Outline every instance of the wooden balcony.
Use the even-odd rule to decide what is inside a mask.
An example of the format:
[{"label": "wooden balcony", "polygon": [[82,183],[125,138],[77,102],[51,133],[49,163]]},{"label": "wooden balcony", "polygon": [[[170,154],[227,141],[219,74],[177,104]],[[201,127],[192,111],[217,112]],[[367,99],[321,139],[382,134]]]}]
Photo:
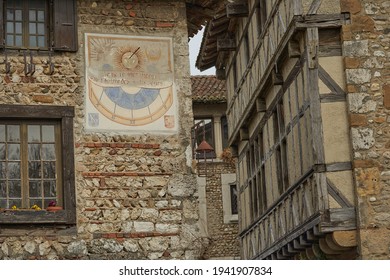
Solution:
[{"label": "wooden balcony", "polygon": [[320,180],[326,180],[325,175],[320,173],[316,173],[312,170],[306,174],[302,178],[297,184],[293,186],[271,207],[254,223],[240,234],[240,238],[243,250],[243,259],[287,259],[302,252],[308,255],[312,254],[315,247],[320,246],[317,251],[326,252],[333,255],[348,254],[354,254],[356,244],[353,242],[346,244],[344,240],[338,243],[329,240],[333,232],[340,232],[353,236],[356,228],[355,215],[355,209],[352,207],[346,207],[333,209],[329,209],[328,203],[329,187],[323,188]]}]

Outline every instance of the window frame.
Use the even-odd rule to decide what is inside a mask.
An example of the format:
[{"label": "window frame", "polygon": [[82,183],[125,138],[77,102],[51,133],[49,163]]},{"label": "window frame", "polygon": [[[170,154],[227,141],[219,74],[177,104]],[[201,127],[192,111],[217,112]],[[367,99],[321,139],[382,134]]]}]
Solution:
[{"label": "window frame", "polygon": [[76,52],[78,48],[77,13],[77,0],[46,0],[48,5],[47,16],[48,30],[47,39],[48,45],[44,48],[16,47],[12,46],[8,47],[5,43],[5,39],[6,31],[5,27],[6,19],[6,0],[0,0],[0,7],[3,12],[0,13],[0,48],[4,48],[14,50],[21,50],[26,49],[30,50],[63,51]]},{"label": "window frame", "polygon": [[[221,176],[221,181],[223,212],[223,216],[224,224],[237,223],[238,223],[238,217],[239,213],[233,215],[232,211],[232,207],[231,186],[235,184],[238,193],[239,190],[236,180],[237,180],[236,174],[234,173],[222,173]],[[239,196],[237,192],[237,194],[237,209],[240,213]]]},{"label": "window frame", "polygon": [[35,120],[39,119],[44,121],[55,120],[59,121],[61,133],[61,162],[62,184],[63,210],[56,212],[26,210],[11,210],[7,209],[0,212],[0,224],[76,224],[75,178],[74,157],[73,120],[75,115],[74,111],[74,107],[68,106],[23,105],[0,105],[0,119],[7,120],[22,121]]},{"label": "window frame", "polygon": [[20,9],[13,7],[8,7],[7,5],[8,1],[4,1],[5,5],[4,6],[5,13],[4,20],[5,30],[4,34],[5,42],[7,41],[7,36],[10,34],[16,37],[15,29],[13,33],[8,33],[7,27],[8,23],[14,23],[19,22],[15,19],[11,20],[8,20],[7,11],[9,9],[15,9],[22,10],[22,18],[20,22],[21,23],[22,32],[20,35],[22,39],[22,46],[17,46],[15,41],[13,45],[8,45],[5,43],[5,46],[10,49],[29,49],[33,50],[38,49],[50,49],[50,15],[51,17],[49,1],[47,0],[41,0],[45,2],[44,3],[44,39],[44,46],[38,46],[38,41],[36,46],[30,46],[30,36],[38,37],[39,33],[32,33],[30,29],[30,23],[39,23],[39,20],[33,21],[30,20],[30,12],[32,9],[37,10],[33,7],[30,7],[30,3],[27,1],[22,1]]},{"label": "window frame", "polygon": [[[213,148],[214,148],[214,151],[205,154],[207,160],[208,159],[214,159],[217,157],[215,149],[216,142],[214,128],[215,125],[213,117],[195,117],[194,120],[193,142],[192,147],[193,145],[193,150],[194,158],[198,160],[203,159],[205,159],[203,154],[199,153],[196,152],[197,145],[201,144],[197,142],[198,138],[202,133],[203,135],[203,130],[206,129],[205,133],[207,134],[208,130],[207,125],[210,124],[209,130],[211,139],[211,141],[208,141],[205,139],[209,145]],[[203,125],[199,124],[203,121]],[[209,124],[205,122],[210,121]]]}]

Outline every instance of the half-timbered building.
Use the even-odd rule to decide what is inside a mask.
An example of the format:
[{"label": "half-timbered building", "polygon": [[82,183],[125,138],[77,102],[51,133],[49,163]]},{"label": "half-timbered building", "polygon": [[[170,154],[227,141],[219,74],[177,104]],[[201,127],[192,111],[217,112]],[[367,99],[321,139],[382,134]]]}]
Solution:
[{"label": "half-timbered building", "polygon": [[[196,66],[201,70],[215,66],[218,78],[226,80],[228,92],[227,115],[229,130],[229,143],[238,156],[237,183],[239,190],[239,235],[242,259],[258,259],[325,258],[329,259],[386,258],[390,256],[388,246],[379,243],[389,244],[387,205],[386,194],[389,190],[387,158],[389,137],[382,134],[388,130],[389,113],[388,64],[388,19],[389,5],[382,1],[334,0],[330,1],[274,0],[251,0],[247,1],[229,1],[207,24]],[[376,234],[376,242],[369,234]]]}]

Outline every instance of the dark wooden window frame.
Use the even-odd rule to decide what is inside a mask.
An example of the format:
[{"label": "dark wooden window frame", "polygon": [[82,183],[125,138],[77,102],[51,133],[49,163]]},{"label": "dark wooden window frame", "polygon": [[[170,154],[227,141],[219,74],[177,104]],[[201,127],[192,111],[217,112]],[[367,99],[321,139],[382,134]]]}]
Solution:
[{"label": "dark wooden window frame", "polygon": [[[76,0],[48,0],[49,4],[48,16],[49,30],[48,39],[50,44],[46,50],[63,51],[68,51],[73,52],[77,51],[78,45],[77,18]],[[0,48],[4,48],[5,38],[5,23],[6,19],[5,8],[5,4],[7,0],[0,0],[0,7],[2,12],[0,12]],[[11,49],[26,49],[24,48],[19,48],[11,47]]]},{"label": "dark wooden window frame", "polygon": [[[231,215],[237,215],[238,213],[238,191],[236,183],[231,183],[230,185],[229,183],[230,199],[230,205]],[[236,193],[234,196],[234,192]]]},{"label": "dark wooden window frame", "polygon": [[[204,159],[204,155],[199,153],[196,153],[195,150],[196,145],[197,137],[203,133],[203,128],[207,125],[205,122],[203,126],[197,125],[196,124],[193,130],[193,142],[192,144],[193,148],[193,152],[194,158],[199,159],[197,160]],[[195,118],[195,123],[197,124],[203,121],[210,120],[210,131],[212,140],[207,143],[212,146],[211,147],[215,149],[215,145],[216,141],[222,141],[221,139],[219,140],[215,139],[214,126],[215,125],[213,117],[198,117],[200,118]],[[215,159],[216,155],[215,150],[213,151],[205,154],[207,160],[208,159]]]},{"label": "dark wooden window frame", "polygon": [[69,106],[53,106],[31,105],[0,105],[0,119],[13,120],[33,120],[37,119],[46,120],[56,120],[60,122],[61,130],[62,185],[63,191],[63,202],[64,210],[56,212],[23,210],[4,210],[0,211],[0,224],[75,224],[76,220],[75,182],[74,155],[73,123],[74,113],[74,108]]}]

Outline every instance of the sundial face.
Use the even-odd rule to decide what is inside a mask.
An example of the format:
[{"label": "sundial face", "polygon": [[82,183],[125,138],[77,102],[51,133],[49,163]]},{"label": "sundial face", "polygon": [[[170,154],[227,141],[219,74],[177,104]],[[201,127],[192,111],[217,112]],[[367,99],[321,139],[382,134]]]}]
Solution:
[{"label": "sundial face", "polygon": [[[124,53],[121,60],[124,67],[128,69],[135,69],[139,62],[138,55],[137,57],[136,51],[134,52],[130,51],[125,53]],[[138,48],[137,50],[139,50]]]},{"label": "sundial face", "polygon": [[109,122],[130,127],[148,126],[160,129],[171,129],[175,127],[173,105],[175,98],[173,79],[173,63],[170,39],[150,39],[146,37],[132,37],[131,41],[127,38],[115,36],[110,38],[89,35],[86,40],[89,45],[87,68],[88,106],[90,103],[101,116],[98,122],[96,116],[88,118],[95,120],[92,124],[104,125],[103,117]]}]

